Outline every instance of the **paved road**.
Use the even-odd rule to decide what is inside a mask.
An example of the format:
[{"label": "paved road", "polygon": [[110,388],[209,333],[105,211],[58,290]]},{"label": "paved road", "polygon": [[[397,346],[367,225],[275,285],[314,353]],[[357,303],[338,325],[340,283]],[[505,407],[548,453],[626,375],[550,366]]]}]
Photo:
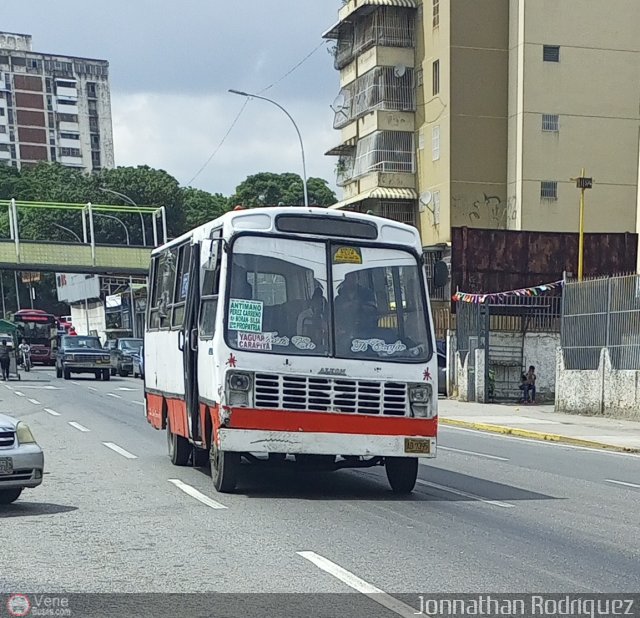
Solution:
[{"label": "paved road", "polygon": [[150,428],[144,417],[142,381],[116,378],[108,383],[81,378],[70,382],[56,379],[51,371],[39,368],[18,382],[0,385],[0,410],[27,420],[45,451],[47,472],[43,486],[26,492],[14,506],[1,507],[0,591],[123,592],[347,592],[370,585],[390,594],[430,592],[531,591],[612,592],[640,590],[640,457],[546,444],[461,430],[442,429],[438,460],[421,468],[419,485],[413,497],[399,498],[391,494],[382,468],[302,476],[293,470],[248,469],[237,495],[216,494],[208,475],[199,469],[173,467],[166,456],[165,435]]}]

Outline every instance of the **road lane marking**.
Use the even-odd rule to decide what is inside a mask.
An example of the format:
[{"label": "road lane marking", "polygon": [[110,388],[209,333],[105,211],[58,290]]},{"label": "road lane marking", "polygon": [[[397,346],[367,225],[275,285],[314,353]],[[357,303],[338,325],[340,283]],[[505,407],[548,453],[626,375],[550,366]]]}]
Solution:
[{"label": "road lane marking", "polygon": [[121,396],[116,394],[111,393],[107,393],[107,396],[109,396],[113,398],[121,399]]},{"label": "road lane marking", "polygon": [[75,381],[71,381],[71,383],[77,386],[82,386],[79,382]]},{"label": "road lane marking", "polygon": [[41,405],[41,403],[39,401],[35,399],[29,398],[28,401],[33,404],[36,405]]},{"label": "road lane marking", "polygon": [[10,390],[13,390],[13,387],[7,384],[5,384],[4,387]]},{"label": "road lane marking", "polygon": [[143,401],[144,402],[136,401],[132,401],[134,402],[130,402],[135,404],[138,405],[144,406],[147,404]]},{"label": "road lane marking", "polygon": [[321,570],[331,575],[353,589],[398,615],[408,618],[415,618],[418,610],[396,599],[382,590],[360,578],[349,571],[314,552],[310,551],[301,551],[296,553],[309,561]]},{"label": "road lane marking", "polygon": [[109,442],[103,442],[103,445],[115,452],[119,454],[128,459],[137,459],[137,456],[127,451],[116,444]]},{"label": "road lane marking", "polygon": [[135,392],[140,389],[136,389],[127,387],[118,387],[118,390],[121,391],[131,392]]},{"label": "road lane marking", "polygon": [[438,450],[450,451],[452,452],[471,455],[488,459],[500,461],[510,461],[506,458],[492,455],[471,451],[438,445]]},{"label": "road lane marking", "polygon": [[210,498],[193,487],[185,483],[178,479],[169,479],[169,482],[190,496],[213,509],[227,509],[228,507]]},{"label": "road lane marking", "polygon": [[82,425],[76,422],[69,422],[68,424],[78,430],[82,432],[90,432],[90,430]]},{"label": "road lane marking", "polygon": [[49,414],[53,416],[61,416],[61,414],[54,410],[47,408],[45,408],[44,411]]},{"label": "road lane marking", "polygon": [[14,391],[15,395],[20,397],[24,397],[25,396],[24,393],[23,393],[19,391]]},{"label": "road lane marking", "polygon": [[97,388],[90,386],[88,388],[89,390],[97,392],[98,390]]},{"label": "road lane marking", "polygon": [[610,479],[605,479],[606,481],[607,482],[622,486],[640,489],[640,484],[636,484],[627,482],[614,480]]},{"label": "road lane marking", "polygon": [[500,501],[488,499],[478,495],[467,492],[424,480],[418,479],[417,483],[421,485],[434,488],[439,490],[475,500],[498,507],[505,508],[514,508],[516,505]]}]

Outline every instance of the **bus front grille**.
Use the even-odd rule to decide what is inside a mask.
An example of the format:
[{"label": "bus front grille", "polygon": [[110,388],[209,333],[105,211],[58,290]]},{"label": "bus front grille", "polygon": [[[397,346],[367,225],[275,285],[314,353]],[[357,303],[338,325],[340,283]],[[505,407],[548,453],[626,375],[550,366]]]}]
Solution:
[{"label": "bus front grille", "polygon": [[312,377],[286,376],[271,374],[256,374],[255,397],[256,408],[318,411],[397,416],[406,416],[409,409],[408,403],[407,385],[401,383]]}]

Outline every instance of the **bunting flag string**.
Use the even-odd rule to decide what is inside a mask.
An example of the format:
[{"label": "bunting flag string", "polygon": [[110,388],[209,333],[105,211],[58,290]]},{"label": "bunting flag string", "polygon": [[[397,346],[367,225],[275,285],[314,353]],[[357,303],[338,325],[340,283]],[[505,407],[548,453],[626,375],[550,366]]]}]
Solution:
[{"label": "bunting flag string", "polygon": [[488,301],[491,303],[499,303],[500,301],[510,297],[534,297],[545,293],[551,290],[564,286],[564,280],[554,282],[515,290],[492,293],[470,293],[457,291],[452,297],[453,302],[480,303],[484,303]]}]

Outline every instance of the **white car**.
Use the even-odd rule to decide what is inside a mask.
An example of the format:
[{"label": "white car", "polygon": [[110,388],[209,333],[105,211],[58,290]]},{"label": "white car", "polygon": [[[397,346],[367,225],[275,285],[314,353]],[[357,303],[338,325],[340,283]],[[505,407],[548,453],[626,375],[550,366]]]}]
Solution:
[{"label": "white car", "polygon": [[31,431],[25,423],[12,417],[0,414],[0,505],[9,504],[18,499],[25,488],[34,488],[42,483],[44,467],[44,455],[42,450],[35,440]]}]

